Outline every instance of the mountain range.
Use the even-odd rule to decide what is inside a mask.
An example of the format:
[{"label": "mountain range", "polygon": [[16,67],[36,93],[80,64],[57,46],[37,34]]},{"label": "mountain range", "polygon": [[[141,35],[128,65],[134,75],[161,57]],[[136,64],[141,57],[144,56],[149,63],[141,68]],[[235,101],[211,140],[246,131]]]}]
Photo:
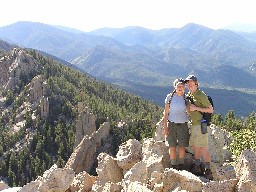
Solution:
[{"label": "mountain range", "polygon": [[81,32],[77,30],[59,26],[53,26],[41,23],[31,22],[19,22],[6,26],[0,28],[0,39],[9,43],[22,47],[35,49],[55,58],[59,58],[62,63],[78,68],[99,79],[118,86],[130,92],[137,94],[142,97],[153,101],[162,107],[166,94],[172,90],[172,81],[179,76],[184,78],[189,74],[194,74],[198,77],[201,88],[214,99],[216,113],[224,114],[229,110],[235,110],[239,116],[245,116],[256,109],[256,86],[253,82],[256,76],[256,33],[250,33],[220,29],[216,30],[192,23],[186,25],[180,28],[173,28],[158,30],[152,30],[140,27],[110,28],[104,28],[89,32]]}]

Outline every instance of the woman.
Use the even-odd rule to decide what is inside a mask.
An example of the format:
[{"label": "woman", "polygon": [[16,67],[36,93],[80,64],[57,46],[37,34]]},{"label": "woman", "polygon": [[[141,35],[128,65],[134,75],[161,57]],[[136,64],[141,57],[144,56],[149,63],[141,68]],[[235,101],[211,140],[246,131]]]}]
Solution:
[{"label": "woman", "polygon": [[[185,81],[181,78],[177,79],[173,82],[174,91],[166,96],[165,102],[164,119],[164,133],[169,145],[169,149],[170,161],[171,167],[180,170],[184,169],[185,151],[185,147],[189,146],[189,133],[188,124],[189,118],[187,114],[187,103],[185,99]],[[176,152],[176,148],[178,146],[179,158],[177,161]]]}]

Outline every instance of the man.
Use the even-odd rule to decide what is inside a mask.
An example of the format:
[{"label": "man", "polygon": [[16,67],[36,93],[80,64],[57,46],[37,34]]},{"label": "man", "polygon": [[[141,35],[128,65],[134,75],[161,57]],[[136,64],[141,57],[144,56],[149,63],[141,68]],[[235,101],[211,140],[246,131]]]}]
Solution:
[{"label": "man", "polygon": [[[185,169],[184,163],[185,155],[185,149],[189,144],[189,139],[188,120],[189,120],[186,108],[185,94],[185,84],[184,80],[180,78],[181,79],[176,79],[173,83],[174,91],[166,96],[165,102],[164,121],[164,132],[170,148],[169,147],[170,163],[170,167],[176,169],[181,170]],[[176,149],[177,145],[178,147],[179,158],[176,157]]]},{"label": "man", "polygon": [[[189,75],[185,80],[186,83],[189,91],[187,95],[191,100],[189,110],[190,118],[190,122],[191,126],[190,127],[191,133],[190,138],[190,142],[194,151],[194,156],[195,162],[194,166],[191,171],[193,173],[197,175],[204,175],[204,177],[210,180],[212,180],[213,179],[212,174],[210,167],[211,158],[208,147],[208,134],[202,134],[201,129],[202,113],[206,112],[207,113],[213,113],[213,108],[205,93],[198,88],[198,82],[197,78],[193,75]],[[202,166],[200,161],[201,157],[203,157],[204,163]]]}]

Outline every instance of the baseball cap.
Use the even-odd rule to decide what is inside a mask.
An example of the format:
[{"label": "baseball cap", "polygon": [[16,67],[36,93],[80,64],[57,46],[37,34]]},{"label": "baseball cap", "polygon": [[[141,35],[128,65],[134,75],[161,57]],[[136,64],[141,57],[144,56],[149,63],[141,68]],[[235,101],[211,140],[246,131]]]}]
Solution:
[{"label": "baseball cap", "polygon": [[175,79],[173,83],[174,88],[175,87],[179,84],[181,84],[179,83],[185,84],[185,80],[181,78],[177,78],[179,79]]},{"label": "baseball cap", "polygon": [[185,80],[185,83],[191,80],[193,81],[197,81],[197,77],[193,75],[189,75]]}]

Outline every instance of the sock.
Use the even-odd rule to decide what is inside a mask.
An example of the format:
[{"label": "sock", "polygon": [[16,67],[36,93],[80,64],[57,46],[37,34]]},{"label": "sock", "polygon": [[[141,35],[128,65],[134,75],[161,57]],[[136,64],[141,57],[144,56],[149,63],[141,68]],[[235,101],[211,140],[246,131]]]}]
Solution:
[{"label": "sock", "polygon": [[205,169],[210,169],[210,162],[206,162],[204,163],[205,165]]},{"label": "sock", "polygon": [[201,164],[200,159],[195,159],[195,165],[199,166]]},{"label": "sock", "polygon": [[175,159],[171,159],[171,165],[177,165],[177,160]]},{"label": "sock", "polygon": [[179,158],[179,164],[184,164],[184,158]]}]

